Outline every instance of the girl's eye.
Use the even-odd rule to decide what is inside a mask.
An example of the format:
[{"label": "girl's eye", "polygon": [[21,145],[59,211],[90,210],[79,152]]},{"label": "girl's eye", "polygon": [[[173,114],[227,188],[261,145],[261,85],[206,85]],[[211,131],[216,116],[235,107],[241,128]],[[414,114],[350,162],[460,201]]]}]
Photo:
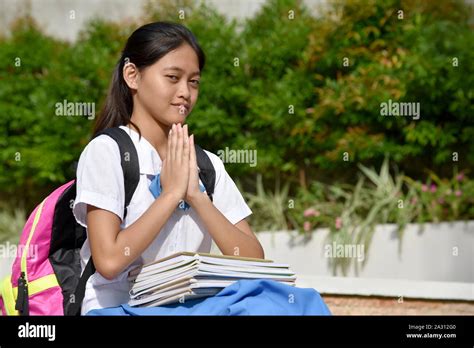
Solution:
[{"label": "girl's eye", "polygon": [[[168,77],[172,80],[174,81],[178,81],[180,79],[177,76],[173,75],[165,75]],[[198,84],[199,86],[200,81],[198,80],[191,80],[191,82],[197,86]]]}]

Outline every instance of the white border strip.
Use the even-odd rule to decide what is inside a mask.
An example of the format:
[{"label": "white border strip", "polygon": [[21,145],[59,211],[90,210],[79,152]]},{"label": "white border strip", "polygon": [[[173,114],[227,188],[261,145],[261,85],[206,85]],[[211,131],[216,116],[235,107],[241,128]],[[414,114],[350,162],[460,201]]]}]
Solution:
[{"label": "white border strip", "polygon": [[426,281],[419,281],[400,279],[361,278],[341,277],[321,277],[315,276],[297,275],[296,286],[313,288],[323,294],[366,296],[396,297],[428,299],[457,300],[474,301],[474,283],[448,282]]}]

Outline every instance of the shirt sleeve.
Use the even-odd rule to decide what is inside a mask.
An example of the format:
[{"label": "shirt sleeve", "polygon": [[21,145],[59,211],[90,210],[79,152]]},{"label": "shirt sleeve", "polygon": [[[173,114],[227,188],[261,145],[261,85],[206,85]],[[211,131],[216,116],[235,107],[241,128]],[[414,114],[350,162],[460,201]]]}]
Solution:
[{"label": "shirt sleeve", "polygon": [[253,213],[246,203],[242,195],[234,182],[225,169],[224,164],[220,158],[216,155],[208,152],[216,171],[216,179],[213,199],[213,203],[220,212],[234,225]]},{"label": "shirt sleeve", "polygon": [[76,197],[73,207],[73,213],[78,223],[87,228],[86,217],[88,204],[111,212],[119,216],[122,221],[125,201],[123,172],[121,166],[120,153],[118,145],[114,140],[105,135],[101,135],[90,142],[83,151],[80,157],[77,169],[76,184]]}]

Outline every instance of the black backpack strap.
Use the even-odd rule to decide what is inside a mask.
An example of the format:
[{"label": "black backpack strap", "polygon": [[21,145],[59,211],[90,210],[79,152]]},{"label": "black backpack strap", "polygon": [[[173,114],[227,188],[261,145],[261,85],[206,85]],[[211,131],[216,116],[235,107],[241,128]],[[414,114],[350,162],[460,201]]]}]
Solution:
[{"label": "black backpack strap", "polygon": [[[106,134],[116,141],[119,147],[122,167],[124,178],[125,195],[124,214],[124,221],[127,214],[127,209],[129,204],[138,184],[140,175],[139,166],[138,155],[134,144],[127,132],[117,126],[116,128],[109,128],[95,135],[93,139],[99,135]],[[95,273],[95,267],[91,256],[79,280],[74,296],[75,302],[70,306],[70,315],[81,315],[81,309],[82,303],[85,293],[85,288],[87,281],[91,275]]]},{"label": "black backpack strap", "polygon": [[203,183],[205,187],[207,193],[211,201],[213,201],[213,197],[214,189],[215,185],[216,175],[215,169],[210,159],[203,149],[199,145],[195,144],[196,156],[197,163],[199,168],[199,177]]},{"label": "black backpack strap", "polygon": [[69,313],[64,314],[70,315],[81,316],[81,310],[83,299],[85,295],[85,290],[86,284],[91,275],[95,273],[95,267],[92,260],[92,256],[91,256],[80,278],[75,290],[74,295],[74,302],[70,305],[69,309]]},{"label": "black backpack strap", "polygon": [[121,164],[124,177],[125,196],[124,215],[123,219],[124,221],[127,214],[127,209],[138,184],[140,176],[138,155],[134,144],[127,132],[119,127],[114,128],[109,128],[95,135],[94,138],[100,135],[105,134],[115,140],[119,147],[121,159]]}]

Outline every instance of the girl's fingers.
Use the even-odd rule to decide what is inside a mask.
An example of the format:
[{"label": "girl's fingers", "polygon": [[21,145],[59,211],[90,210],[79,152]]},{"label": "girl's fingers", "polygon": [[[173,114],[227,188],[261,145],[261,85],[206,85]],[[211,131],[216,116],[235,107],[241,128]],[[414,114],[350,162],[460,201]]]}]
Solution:
[{"label": "girl's fingers", "polygon": [[172,129],[171,127],[168,135],[168,144],[166,158],[169,162],[169,160],[171,157],[171,143],[172,133]]},{"label": "girl's fingers", "polygon": [[184,163],[188,162],[189,160],[189,144],[188,129],[188,125],[184,125],[183,130],[184,147],[183,152]]},{"label": "girl's fingers", "polygon": [[[175,124],[174,123],[172,127],[171,142],[171,161],[175,161],[176,160],[176,156],[177,138],[177,128]],[[170,163],[169,160],[168,163]]]},{"label": "girl's fingers", "polygon": [[188,140],[188,126],[186,123],[183,127],[183,132],[184,142],[185,140],[184,144],[186,144],[186,140]]},{"label": "girl's fingers", "polygon": [[177,126],[177,142],[176,157],[178,164],[181,164],[182,162],[183,144],[183,131],[180,123]]},{"label": "girl's fingers", "polygon": [[194,144],[194,134],[190,136],[190,143],[189,147],[190,155],[190,165],[192,169],[193,169],[197,168],[197,164],[196,155]]}]

